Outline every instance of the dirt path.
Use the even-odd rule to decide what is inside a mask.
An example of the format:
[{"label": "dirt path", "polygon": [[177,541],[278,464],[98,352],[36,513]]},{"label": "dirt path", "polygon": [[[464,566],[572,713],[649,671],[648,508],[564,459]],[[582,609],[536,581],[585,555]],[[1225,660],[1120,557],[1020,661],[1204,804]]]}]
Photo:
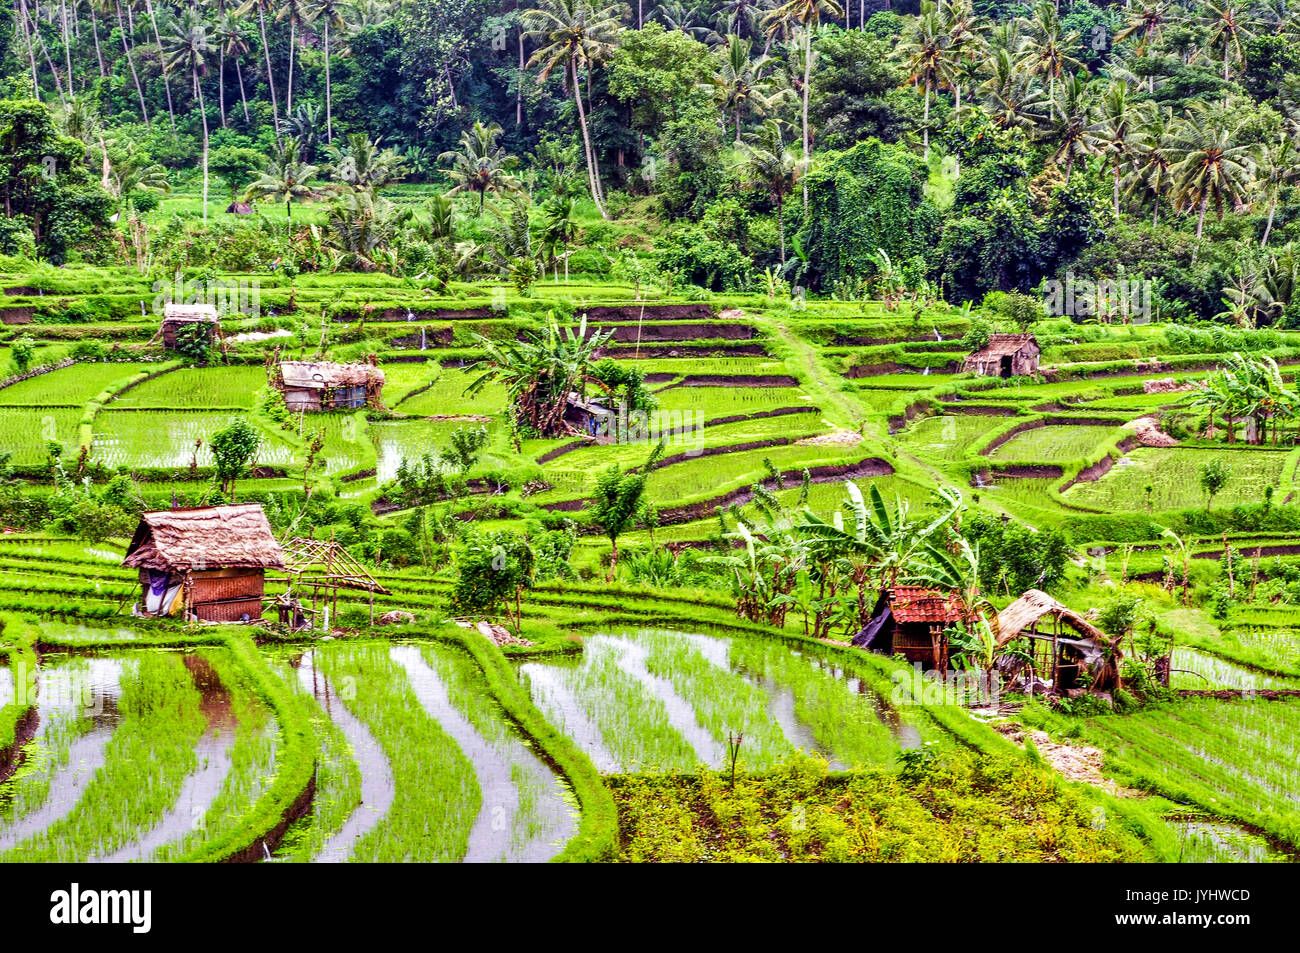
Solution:
[{"label": "dirt path", "polygon": [[1026,736],[1033,741],[1035,747],[1042,759],[1068,780],[1082,782],[1099,788],[1117,797],[1140,797],[1142,793],[1126,788],[1103,776],[1102,769],[1104,754],[1100,749],[1089,746],[1075,746],[1054,742],[1047,733],[1039,730],[1026,729],[1019,724],[1004,722],[991,726],[1010,741],[1024,748]]},{"label": "dirt path", "polygon": [[755,323],[778,343],[780,351],[777,356],[788,361],[797,375],[802,379],[805,389],[834,426],[858,431],[866,424],[873,436],[884,437],[882,426],[879,422],[872,423],[870,410],[857,399],[855,395],[840,389],[844,379],[828,367],[815,347],[778,322],[754,316]]}]

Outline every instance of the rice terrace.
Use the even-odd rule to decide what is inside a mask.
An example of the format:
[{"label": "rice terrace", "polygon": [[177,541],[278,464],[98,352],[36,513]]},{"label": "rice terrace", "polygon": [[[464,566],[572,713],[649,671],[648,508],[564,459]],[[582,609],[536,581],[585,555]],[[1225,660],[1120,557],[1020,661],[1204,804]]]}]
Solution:
[{"label": "rice terrace", "polygon": [[551,0],[497,7],[482,0],[113,5],[19,0],[0,21],[0,862],[952,862],[1293,863],[1300,859],[1300,192],[1300,18],[1281,4],[756,1],[611,5]]}]

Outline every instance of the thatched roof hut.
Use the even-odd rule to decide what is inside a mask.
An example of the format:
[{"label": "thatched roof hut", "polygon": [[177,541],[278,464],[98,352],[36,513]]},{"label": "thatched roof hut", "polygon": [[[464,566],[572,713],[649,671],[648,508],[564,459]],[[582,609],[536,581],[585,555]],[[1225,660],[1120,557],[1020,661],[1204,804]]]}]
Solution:
[{"label": "thatched roof hut", "polygon": [[965,359],[963,367],[964,372],[987,376],[1009,377],[1016,376],[1028,376],[1037,373],[1041,350],[1032,333],[1014,334],[995,333],[991,335],[985,346],[974,352]]},{"label": "thatched roof hut", "polygon": [[1070,609],[1040,590],[1030,589],[998,614],[997,635],[998,647],[1002,648],[1018,638],[1027,637],[1034,643],[1035,666],[1040,674],[1053,673],[1051,681],[1055,691],[1062,694],[1085,683],[1096,690],[1107,690],[1118,687],[1120,651],[1116,642],[1079,613]]},{"label": "thatched roof hut", "polygon": [[265,569],[284,569],[284,558],[260,504],[247,504],[149,512],[143,513],[122,565],[138,569],[142,590],[141,611],[148,615],[168,615],[180,612],[208,621],[252,621],[261,617]]},{"label": "thatched roof hut", "polygon": [[379,407],[382,388],[385,382],[384,372],[373,363],[352,363],[280,361],[274,384],[284,393],[286,405],[290,411],[314,411],[336,409],[357,409],[367,406]]},{"label": "thatched roof hut", "polygon": [[177,331],[184,326],[196,324],[207,324],[209,343],[214,340],[220,327],[219,314],[215,306],[204,304],[190,304],[168,303],[164,305],[164,313],[160,328],[160,332],[165,349],[175,349]]}]

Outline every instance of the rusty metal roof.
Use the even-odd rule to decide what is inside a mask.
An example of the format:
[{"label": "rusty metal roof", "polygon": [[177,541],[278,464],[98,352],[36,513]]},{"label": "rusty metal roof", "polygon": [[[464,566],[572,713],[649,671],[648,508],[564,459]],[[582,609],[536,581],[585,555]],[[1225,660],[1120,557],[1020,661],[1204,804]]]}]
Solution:
[{"label": "rusty metal roof", "polygon": [[961,620],[961,610],[959,601],[956,595],[925,588],[912,586],[898,586],[890,590],[889,598],[891,612],[896,622],[903,623],[951,623]]}]

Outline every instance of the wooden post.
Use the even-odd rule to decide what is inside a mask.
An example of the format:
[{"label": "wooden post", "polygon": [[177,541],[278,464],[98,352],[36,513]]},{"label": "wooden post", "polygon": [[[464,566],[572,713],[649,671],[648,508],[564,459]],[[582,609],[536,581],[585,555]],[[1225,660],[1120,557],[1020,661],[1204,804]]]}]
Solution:
[{"label": "wooden post", "polygon": [[1060,693],[1059,678],[1059,629],[1060,619],[1059,615],[1054,615],[1054,620],[1052,646],[1052,666],[1053,676],[1052,680],[1053,690],[1059,695]]}]

